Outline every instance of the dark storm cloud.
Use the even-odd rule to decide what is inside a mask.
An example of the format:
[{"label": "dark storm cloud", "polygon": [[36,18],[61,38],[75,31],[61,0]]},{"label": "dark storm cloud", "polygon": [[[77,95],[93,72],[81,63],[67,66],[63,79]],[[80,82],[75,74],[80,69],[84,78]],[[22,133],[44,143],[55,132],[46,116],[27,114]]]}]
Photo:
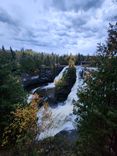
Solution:
[{"label": "dark storm cloud", "polygon": [[40,42],[42,43],[40,43],[36,40],[32,39],[26,39],[14,38],[14,40],[16,40],[24,43],[24,42],[28,44],[32,44],[37,46],[41,46],[44,47],[42,46],[46,47],[49,45],[45,43]]},{"label": "dark storm cloud", "polygon": [[1,8],[0,9],[0,22],[7,23],[8,25],[17,26],[17,22],[15,22],[13,18],[8,14],[8,12]]},{"label": "dark storm cloud", "polygon": [[[19,21],[15,20],[7,11],[1,8],[0,9],[0,24],[3,24],[6,28],[7,29],[6,32],[2,32],[3,35],[1,36],[5,36],[6,34],[4,33],[7,33],[7,30],[9,34],[6,35],[11,35],[11,38],[13,34],[16,35],[17,35],[17,34],[20,30],[20,25]],[[12,33],[12,34],[9,33],[13,32]]]},{"label": "dark storm cloud", "polygon": [[87,10],[91,8],[97,8],[101,6],[103,2],[103,0],[53,0],[53,6],[57,8],[58,9],[62,10],[63,11],[67,11],[72,10],[77,11],[81,9],[83,10]]}]

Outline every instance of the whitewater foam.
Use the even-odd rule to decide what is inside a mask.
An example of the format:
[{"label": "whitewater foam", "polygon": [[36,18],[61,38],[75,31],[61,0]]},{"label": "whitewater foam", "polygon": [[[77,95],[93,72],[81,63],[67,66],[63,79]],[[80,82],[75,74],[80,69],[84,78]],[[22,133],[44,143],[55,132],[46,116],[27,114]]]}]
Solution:
[{"label": "whitewater foam", "polygon": [[[42,131],[38,137],[38,139],[43,139],[51,136],[55,136],[58,133],[63,130],[72,130],[76,128],[74,122],[75,118],[76,118],[74,114],[73,113],[73,101],[77,101],[78,100],[77,93],[78,88],[80,88],[82,86],[83,82],[84,81],[80,78],[79,73],[82,69],[82,67],[81,66],[77,66],[76,69],[76,81],[74,85],[71,90],[70,94],[68,95],[67,100],[62,104],[64,105],[59,105],[58,103],[58,107],[54,108],[49,107],[49,111],[51,112],[51,119],[48,119],[51,121],[47,121],[45,122],[49,124],[47,125],[49,125],[47,129],[46,128],[43,132]],[[63,71],[57,78],[57,80],[61,77],[62,77],[63,72],[66,70],[67,66]],[[42,115],[43,106],[39,111],[38,113],[38,117],[40,117],[40,112]],[[38,124],[40,124],[40,120],[39,120]]]}]

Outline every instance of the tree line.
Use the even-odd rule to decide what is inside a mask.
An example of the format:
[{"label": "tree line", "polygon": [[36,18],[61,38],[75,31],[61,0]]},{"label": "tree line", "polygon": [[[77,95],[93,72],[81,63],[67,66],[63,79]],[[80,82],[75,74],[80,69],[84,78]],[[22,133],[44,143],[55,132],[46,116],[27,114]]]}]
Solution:
[{"label": "tree line", "polygon": [[[53,68],[54,66],[61,65],[67,65],[68,63],[68,59],[69,55],[60,55],[53,53],[50,54],[42,52],[37,53],[32,50],[27,50],[21,49],[20,51],[14,50],[10,47],[10,49],[8,50],[4,48],[4,46],[2,46],[2,48],[0,50],[0,57],[6,57],[6,61],[10,62],[14,65],[12,70],[21,73],[32,73],[36,72],[41,68],[48,67]],[[76,61],[76,65],[80,65],[82,63],[80,62],[87,61],[91,63],[94,67],[95,63],[94,60],[95,56],[88,56],[90,55],[85,56],[79,53],[76,55],[74,55]]]}]

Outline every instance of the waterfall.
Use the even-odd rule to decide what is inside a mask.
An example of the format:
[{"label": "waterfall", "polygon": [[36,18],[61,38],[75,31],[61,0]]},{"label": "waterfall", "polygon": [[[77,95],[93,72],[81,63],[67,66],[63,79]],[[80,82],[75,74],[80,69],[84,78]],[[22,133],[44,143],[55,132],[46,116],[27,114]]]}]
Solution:
[{"label": "waterfall", "polygon": [[46,86],[45,86],[41,88],[46,88],[46,89],[50,88],[54,88],[55,87],[55,83],[62,78],[63,74],[66,70],[68,67],[69,66],[67,66],[63,68],[61,72],[57,75],[52,83],[50,83]]},{"label": "waterfall", "polygon": [[33,95],[36,90],[40,88],[45,89],[54,88],[55,86],[55,82],[56,82],[62,78],[63,74],[68,67],[69,66],[67,66],[63,68],[61,72],[57,75],[52,83],[47,83],[49,84],[43,87],[38,87],[32,90],[30,95],[29,95],[27,99],[27,103],[30,103],[32,101]]},{"label": "waterfall", "polygon": [[[78,100],[77,93],[78,87],[79,89],[82,85],[83,81],[80,77],[79,73],[82,69],[82,67],[81,66],[77,66],[76,69],[76,81],[69,94],[67,100],[63,103],[61,103],[57,106],[59,107],[53,108],[49,107],[48,110],[50,113],[51,111],[51,117],[47,122],[46,120],[46,124],[48,124],[47,128],[42,132],[40,134],[38,137],[38,139],[43,139],[51,136],[55,136],[58,133],[63,130],[70,130],[75,129],[74,121],[75,119],[75,115],[73,113],[73,103],[74,99],[76,101]],[[38,123],[40,124],[40,117],[42,116],[43,112],[43,110],[45,109],[41,108],[38,113],[39,121]],[[62,73],[64,72],[66,68],[63,69],[63,70],[55,80],[57,80],[62,77]]]}]

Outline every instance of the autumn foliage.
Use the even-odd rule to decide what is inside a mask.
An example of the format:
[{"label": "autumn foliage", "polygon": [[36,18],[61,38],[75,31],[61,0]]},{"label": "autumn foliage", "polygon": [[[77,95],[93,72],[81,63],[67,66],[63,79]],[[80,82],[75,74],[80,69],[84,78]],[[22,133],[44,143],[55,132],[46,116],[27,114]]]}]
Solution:
[{"label": "autumn foliage", "polygon": [[6,128],[4,133],[3,136],[3,146],[9,145],[20,144],[20,145],[23,144],[23,145],[30,144],[33,142],[36,136],[38,130],[37,123],[37,113],[38,109],[37,105],[40,99],[38,95],[36,94],[35,94],[33,99],[31,103],[30,104],[25,106],[26,107],[18,107],[15,112],[11,112],[14,118],[12,123]]}]

